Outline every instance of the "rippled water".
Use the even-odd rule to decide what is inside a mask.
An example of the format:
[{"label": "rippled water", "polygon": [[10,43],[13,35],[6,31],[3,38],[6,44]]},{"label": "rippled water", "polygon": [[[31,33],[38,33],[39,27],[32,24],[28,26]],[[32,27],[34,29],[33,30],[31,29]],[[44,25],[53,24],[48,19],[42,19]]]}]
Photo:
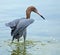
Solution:
[{"label": "rippled water", "polygon": [[[60,42],[59,44],[60,40],[60,14],[59,16],[60,12],[60,1],[58,0],[39,0],[41,1],[33,0],[34,1],[29,0],[23,1],[25,0],[19,1],[21,0],[16,1],[18,0],[9,0],[11,1],[7,0],[1,0],[0,3],[0,55],[60,55]],[[12,38],[10,34],[10,28],[5,26],[5,22],[6,23],[18,18],[25,17],[25,11],[28,6],[32,5],[35,6],[38,10],[46,19],[47,20],[44,20],[36,14],[32,12],[31,15],[31,19],[32,17],[35,21],[34,23],[27,28],[27,38],[26,45],[24,48],[23,40],[22,41],[22,43],[20,39],[20,42],[18,43],[17,44],[15,40],[15,42],[11,44],[11,40]],[[22,39],[24,39],[22,38],[20,38]]]},{"label": "rippled water", "polygon": [[[11,42],[10,40],[6,40],[8,41],[4,41],[0,42],[0,55],[5,55],[3,54],[8,55],[59,55],[60,54],[59,50],[60,52],[60,43],[56,41],[34,41],[30,40],[28,41],[27,39],[25,46],[24,43],[20,41],[18,44],[16,41],[12,43]],[[6,53],[3,53],[4,52]]]}]

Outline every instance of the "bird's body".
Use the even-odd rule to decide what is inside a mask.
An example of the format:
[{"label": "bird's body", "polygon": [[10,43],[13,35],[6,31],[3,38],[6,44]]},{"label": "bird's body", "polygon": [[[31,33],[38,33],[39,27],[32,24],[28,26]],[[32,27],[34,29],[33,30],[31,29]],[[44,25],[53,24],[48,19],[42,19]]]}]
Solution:
[{"label": "bird's body", "polygon": [[30,24],[34,22],[34,19],[30,19],[22,18],[21,19],[17,19],[12,21],[8,23],[6,23],[6,27],[7,26],[11,28],[11,34],[13,37],[12,41],[15,39],[13,38],[18,39],[19,42],[19,38],[23,36],[26,36],[26,27],[30,25]]},{"label": "bird's body", "polygon": [[26,13],[26,18],[22,18],[14,20],[8,23],[6,23],[6,27],[7,26],[11,28],[11,36],[13,36],[12,42],[15,38],[16,39],[19,41],[19,38],[23,36],[24,37],[24,41],[25,43],[26,35],[26,28],[35,21],[33,20],[35,19],[30,19],[30,15],[32,11],[36,13],[42,17],[44,20],[45,18],[41,15],[39,14],[37,10],[34,6],[31,6],[27,8]]}]

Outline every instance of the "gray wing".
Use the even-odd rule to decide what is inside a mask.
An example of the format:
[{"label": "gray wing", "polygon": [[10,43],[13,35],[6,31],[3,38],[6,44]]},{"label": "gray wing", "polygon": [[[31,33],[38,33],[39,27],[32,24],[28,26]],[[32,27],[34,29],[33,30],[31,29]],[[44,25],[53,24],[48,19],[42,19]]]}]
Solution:
[{"label": "gray wing", "polygon": [[16,26],[23,18],[19,19],[16,19],[10,22],[5,24],[6,26],[12,28],[10,29],[14,29]]},{"label": "gray wing", "polygon": [[16,36],[18,32],[19,33],[23,32],[24,29],[32,23],[35,21],[32,19],[22,19],[18,24],[14,32],[13,33],[13,37],[15,34]]},{"label": "gray wing", "polygon": [[22,18],[20,19],[16,19],[10,22],[5,24],[6,26],[11,28],[11,37],[13,33],[16,28],[17,24],[23,19],[24,19],[26,18]]}]

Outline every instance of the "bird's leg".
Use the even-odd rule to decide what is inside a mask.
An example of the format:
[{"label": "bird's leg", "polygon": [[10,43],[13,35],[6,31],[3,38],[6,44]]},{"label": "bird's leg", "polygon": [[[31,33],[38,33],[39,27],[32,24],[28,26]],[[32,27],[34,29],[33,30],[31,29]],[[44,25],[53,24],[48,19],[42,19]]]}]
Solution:
[{"label": "bird's leg", "polygon": [[19,43],[19,38],[17,40]]},{"label": "bird's leg", "polygon": [[25,28],[23,32],[24,43],[25,45],[26,35],[26,30]]},{"label": "bird's leg", "polygon": [[26,36],[24,36],[24,43],[25,45]]},{"label": "bird's leg", "polygon": [[17,33],[16,38],[19,43],[19,33]]},{"label": "bird's leg", "polygon": [[12,38],[12,42],[13,44],[14,37]]}]

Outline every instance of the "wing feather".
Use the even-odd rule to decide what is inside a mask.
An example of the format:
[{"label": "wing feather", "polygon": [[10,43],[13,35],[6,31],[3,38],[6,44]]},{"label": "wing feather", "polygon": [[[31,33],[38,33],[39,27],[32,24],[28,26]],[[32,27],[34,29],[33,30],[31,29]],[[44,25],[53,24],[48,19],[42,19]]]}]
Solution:
[{"label": "wing feather", "polygon": [[18,24],[14,32],[13,31],[13,36],[16,35],[18,34],[16,33],[21,33],[24,29],[34,22],[34,20],[32,19],[22,19]]}]

